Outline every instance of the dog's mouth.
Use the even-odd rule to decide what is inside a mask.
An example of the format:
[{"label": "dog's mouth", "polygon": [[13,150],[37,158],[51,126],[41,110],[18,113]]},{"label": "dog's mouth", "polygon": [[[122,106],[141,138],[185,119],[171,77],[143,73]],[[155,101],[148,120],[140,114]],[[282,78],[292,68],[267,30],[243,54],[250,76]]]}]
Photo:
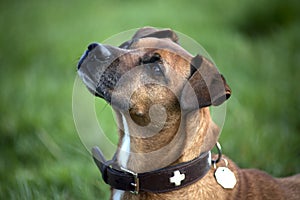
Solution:
[{"label": "dog's mouth", "polygon": [[96,96],[105,99],[109,103],[111,103],[111,94],[119,80],[121,76],[120,72],[118,72],[117,67],[119,64],[119,56],[127,52],[120,49],[95,43],[93,43],[88,46],[88,48],[82,56],[78,63],[77,70],[78,68],[78,74],[85,84],[90,92]]},{"label": "dog's mouth", "polygon": [[112,94],[115,88],[121,77],[121,74],[117,71],[117,67],[119,64],[119,59],[115,59],[112,64],[104,71],[100,77],[100,79],[95,89],[96,91],[95,95],[106,100],[107,102],[111,103]]}]

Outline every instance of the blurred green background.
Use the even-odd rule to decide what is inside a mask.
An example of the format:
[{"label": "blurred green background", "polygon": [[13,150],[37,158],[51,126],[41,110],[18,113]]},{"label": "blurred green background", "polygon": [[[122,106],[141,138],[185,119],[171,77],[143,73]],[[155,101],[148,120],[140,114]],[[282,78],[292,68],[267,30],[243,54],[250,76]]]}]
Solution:
[{"label": "blurred green background", "polygon": [[[94,164],[89,153],[80,141],[74,125],[72,113],[72,91],[75,78],[77,61],[90,42],[97,41],[101,42],[114,34],[131,29],[145,26],[168,27],[183,33],[193,38],[207,50],[231,86],[233,93],[227,105],[227,116],[220,140],[225,154],[229,155],[240,167],[259,168],[275,176],[285,176],[300,172],[300,89],[299,85],[300,75],[300,8],[298,0],[264,0],[260,1],[234,0],[223,1],[219,0],[207,1],[133,1],[35,1],[31,0],[23,1],[12,0],[0,2],[0,27],[1,33],[0,64],[1,68],[0,79],[0,199],[107,199],[109,190],[101,180],[100,174]],[[102,112],[108,112],[109,108],[104,108]]]}]

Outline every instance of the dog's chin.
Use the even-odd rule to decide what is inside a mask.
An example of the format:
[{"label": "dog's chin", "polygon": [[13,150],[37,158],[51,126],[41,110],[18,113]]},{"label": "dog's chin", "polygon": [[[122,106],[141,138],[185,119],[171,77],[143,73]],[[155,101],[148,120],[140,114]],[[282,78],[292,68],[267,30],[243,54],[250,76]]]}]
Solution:
[{"label": "dog's chin", "polygon": [[84,84],[90,93],[95,96],[105,100],[107,101],[103,94],[98,92],[96,86],[96,84],[89,78],[90,77],[82,73],[78,72],[78,73]]},{"label": "dog's chin", "polygon": [[99,93],[94,89],[93,88],[88,86],[88,85],[85,84],[89,92],[93,95],[102,99],[103,99],[109,103],[103,95]]},{"label": "dog's chin", "polygon": [[99,88],[96,88],[96,90],[90,90],[91,93],[97,97],[98,97],[101,99],[102,99],[113,108],[113,109],[118,111],[124,113],[129,111],[129,101],[126,100],[128,99],[122,96],[115,95],[113,92],[113,90],[108,89],[104,91],[103,90],[99,90]]},{"label": "dog's chin", "polygon": [[112,93],[109,89],[102,87],[101,88],[101,84],[97,84],[92,78],[79,70],[78,73],[79,76],[88,90],[91,94],[104,100],[109,104],[111,104],[111,93]]}]

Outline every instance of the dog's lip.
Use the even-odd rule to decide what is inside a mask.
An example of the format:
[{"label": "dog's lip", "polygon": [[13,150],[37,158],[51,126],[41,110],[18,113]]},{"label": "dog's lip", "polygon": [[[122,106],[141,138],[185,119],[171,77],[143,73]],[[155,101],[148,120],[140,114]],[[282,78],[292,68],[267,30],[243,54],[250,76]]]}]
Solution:
[{"label": "dog's lip", "polygon": [[97,86],[96,86],[94,81],[88,76],[84,73],[79,70],[78,69],[78,74],[84,83],[91,93],[92,93],[96,95],[101,97],[100,93],[99,95],[96,89]]}]

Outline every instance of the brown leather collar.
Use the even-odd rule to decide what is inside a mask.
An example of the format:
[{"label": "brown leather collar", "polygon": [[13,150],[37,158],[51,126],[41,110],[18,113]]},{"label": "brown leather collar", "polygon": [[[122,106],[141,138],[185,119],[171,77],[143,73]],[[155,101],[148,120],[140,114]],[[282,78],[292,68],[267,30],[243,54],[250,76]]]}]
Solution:
[{"label": "brown leather collar", "polygon": [[187,186],[199,180],[206,175],[210,168],[211,164],[211,153],[207,152],[202,154],[198,157],[193,160],[175,165],[148,172],[142,173],[135,173],[125,169],[118,170],[111,167],[112,161],[106,161],[101,151],[98,147],[94,147],[92,150],[94,160],[100,171],[102,175],[103,180],[114,189],[129,191],[137,195],[140,192],[146,192],[159,193],[168,192],[182,188]]}]

